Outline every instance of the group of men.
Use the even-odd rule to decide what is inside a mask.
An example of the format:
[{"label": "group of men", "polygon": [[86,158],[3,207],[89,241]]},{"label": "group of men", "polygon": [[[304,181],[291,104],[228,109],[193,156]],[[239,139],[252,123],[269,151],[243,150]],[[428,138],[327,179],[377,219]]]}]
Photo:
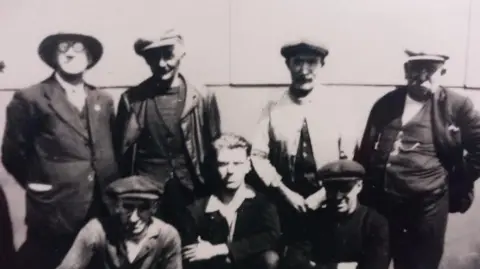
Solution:
[{"label": "group of men", "polygon": [[[153,75],[121,95],[116,113],[113,98],[83,81],[85,72],[97,64],[103,53],[103,46],[95,37],[73,33],[50,35],[42,41],[38,51],[42,60],[54,70],[51,77],[40,83],[16,92],[7,108],[7,119],[2,148],[2,161],[5,168],[26,191],[26,221],[28,228],[26,240],[16,254],[14,266],[19,269],[80,268],[303,268],[388,268],[392,258],[395,269],[438,268],[443,252],[445,231],[449,212],[465,212],[472,203],[474,182],[480,170],[480,116],[469,99],[439,85],[438,78],[444,74],[448,56],[407,51],[408,60],[404,64],[407,84],[388,93],[374,104],[360,143],[346,139],[334,117],[338,104],[331,101],[326,87],[319,87],[315,81],[330,51],[322,44],[304,39],[286,44],[280,49],[292,79],[291,85],[282,97],[268,104],[262,114],[252,143],[239,135],[221,132],[219,112],[215,95],[207,89],[191,82],[179,69],[185,53],[182,36],[172,28],[153,39],[138,39],[134,46],[135,52],[145,60]],[[327,115],[318,115],[320,106],[332,112]]]}]

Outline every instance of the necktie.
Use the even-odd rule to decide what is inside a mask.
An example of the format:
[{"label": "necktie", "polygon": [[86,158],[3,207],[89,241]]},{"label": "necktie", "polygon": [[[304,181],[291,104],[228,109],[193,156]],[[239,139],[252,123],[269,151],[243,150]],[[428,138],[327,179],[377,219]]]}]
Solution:
[{"label": "necktie", "polygon": [[316,191],[316,187],[318,184],[315,179],[316,167],[313,151],[309,134],[308,127],[306,120],[304,119],[300,135],[295,164],[295,179],[298,183],[306,188],[301,187],[299,191],[307,194],[312,193]]}]

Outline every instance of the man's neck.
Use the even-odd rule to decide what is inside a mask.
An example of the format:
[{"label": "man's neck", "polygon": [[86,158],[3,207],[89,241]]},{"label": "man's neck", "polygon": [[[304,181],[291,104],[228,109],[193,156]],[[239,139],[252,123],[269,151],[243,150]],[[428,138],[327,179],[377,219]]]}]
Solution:
[{"label": "man's neck", "polygon": [[67,74],[63,72],[59,71],[56,72],[57,78],[61,79],[63,83],[66,83],[73,86],[77,86],[82,85],[84,84],[83,73],[74,75]]},{"label": "man's neck", "polygon": [[142,232],[142,233],[125,238],[125,241],[133,242],[137,244],[143,240],[146,236],[147,235],[148,227]]},{"label": "man's neck", "polygon": [[313,89],[308,91],[291,87],[290,90],[290,94],[293,99],[301,101],[303,99],[309,96],[310,96],[313,91]]}]

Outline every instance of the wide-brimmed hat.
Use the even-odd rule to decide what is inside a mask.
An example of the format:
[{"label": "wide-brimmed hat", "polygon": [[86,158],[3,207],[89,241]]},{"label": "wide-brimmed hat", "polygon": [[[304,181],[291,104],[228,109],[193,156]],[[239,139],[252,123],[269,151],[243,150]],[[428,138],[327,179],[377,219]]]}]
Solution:
[{"label": "wide-brimmed hat", "polygon": [[48,65],[53,68],[55,68],[55,52],[57,48],[58,43],[62,41],[77,41],[82,43],[85,47],[91,57],[91,63],[87,67],[88,69],[92,67],[99,61],[103,54],[103,46],[99,40],[92,36],[75,33],[59,33],[47,36],[40,44],[38,50],[41,59]]}]

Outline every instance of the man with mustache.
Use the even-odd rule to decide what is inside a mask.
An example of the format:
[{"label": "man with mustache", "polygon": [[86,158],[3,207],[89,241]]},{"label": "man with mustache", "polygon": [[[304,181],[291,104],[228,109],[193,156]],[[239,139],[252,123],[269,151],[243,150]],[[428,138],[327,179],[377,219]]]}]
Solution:
[{"label": "man with mustache", "polygon": [[363,269],[387,269],[390,263],[389,250],[388,225],[385,218],[373,210],[359,203],[357,196],[362,188],[362,181],[365,174],[364,168],[358,163],[348,160],[339,160],[327,164],[318,171],[316,180],[322,180],[327,195],[326,207],[317,209],[308,216],[309,220],[306,227],[298,231],[294,242],[288,246],[284,261],[287,268],[304,269],[354,268]]},{"label": "man with mustache", "polygon": [[114,116],[114,103],[111,97],[83,81],[85,72],[97,64],[103,54],[103,47],[97,39],[91,36],[73,33],[59,33],[47,37],[41,42],[38,51],[43,61],[55,70],[53,75],[45,81],[15,93],[6,110],[6,124],[2,148],[2,161],[5,168],[26,191],[26,222],[28,227],[26,240],[18,251],[18,266],[23,269],[36,268],[55,268],[68,250],[77,233],[89,218],[102,214],[101,190],[116,176],[117,168],[113,146],[112,127]]},{"label": "man with mustache", "polygon": [[480,167],[480,115],[475,109],[470,99],[441,86],[438,81],[446,72],[444,65],[449,56],[420,52],[406,51],[408,59],[404,65],[407,84],[388,93],[376,102],[371,111],[360,147],[354,158],[366,168],[367,174],[360,200],[374,208],[387,217],[390,227],[391,252],[395,269],[438,268],[443,253],[446,227],[449,212],[464,212],[470,207],[473,197],[473,182],[478,178]]},{"label": "man with mustache", "polygon": [[257,133],[253,141],[252,162],[256,172],[271,192],[279,209],[284,239],[289,241],[291,232],[303,226],[302,219],[306,212],[317,209],[326,197],[320,182],[314,180],[317,168],[332,160],[349,157],[345,155],[353,153],[354,143],[348,144],[346,139],[342,139],[342,124],[331,115],[338,115],[342,113],[334,99],[329,97],[326,87],[317,84],[317,75],[325,63],[325,59],[329,52],[327,48],[319,42],[308,40],[298,40],[282,46],[281,53],[290,72],[292,82],[289,88],[280,99],[273,102],[265,108],[258,125]]},{"label": "man with mustache", "polygon": [[220,133],[220,123],[217,104],[215,95],[207,89],[193,84],[180,70],[181,61],[185,55],[183,37],[173,29],[169,29],[154,39],[138,39],[134,46],[136,53],[143,58],[151,70],[152,76],[137,86],[129,89],[121,95],[116,122],[116,148],[123,175],[137,174],[151,177],[156,183],[163,196],[159,211],[160,217],[168,222],[173,223],[183,209],[196,198],[206,194],[208,190],[207,184],[208,172],[212,171],[208,158],[212,150],[211,143]]}]

